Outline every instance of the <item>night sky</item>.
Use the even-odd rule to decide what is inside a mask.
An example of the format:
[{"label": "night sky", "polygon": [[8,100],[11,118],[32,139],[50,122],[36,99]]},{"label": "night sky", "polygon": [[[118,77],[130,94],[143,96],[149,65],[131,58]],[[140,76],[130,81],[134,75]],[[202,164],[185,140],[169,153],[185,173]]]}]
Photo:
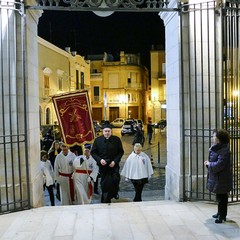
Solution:
[{"label": "night sky", "polygon": [[125,53],[141,53],[141,63],[149,68],[151,45],[162,45],[164,49],[165,42],[164,25],[157,13],[120,13],[116,12],[108,17],[100,17],[91,12],[73,12],[51,11],[45,11],[39,21],[38,30],[38,35],[46,40],[63,49],[66,47],[71,47],[71,51],[75,51],[82,56],[86,56],[90,54],[102,54],[106,52],[113,55],[116,62],[119,58],[120,51],[125,51]]}]

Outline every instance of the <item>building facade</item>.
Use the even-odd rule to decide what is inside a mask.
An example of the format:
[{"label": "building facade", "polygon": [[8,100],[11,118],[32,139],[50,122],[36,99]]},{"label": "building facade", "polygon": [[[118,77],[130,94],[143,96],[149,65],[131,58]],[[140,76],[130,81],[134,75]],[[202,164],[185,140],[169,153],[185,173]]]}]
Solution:
[{"label": "building facade", "polygon": [[149,109],[148,107],[149,112],[148,115],[151,116],[153,122],[158,122],[162,119],[166,119],[166,83],[165,54],[165,50],[157,50],[157,47],[156,49],[152,49],[150,52],[151,66],[150,64],[151,70],[151,82],[149,94],[150,98],[148,104],[149,102]]},{"label": "building facade", "polygon": [[146,102],[147,102],[148,77],[149,77],[147,68],[141,65],[139,54],[127,54],[121,51],[119,61],[115,61],[106,54],[100,60],[98,56],[90,56],[91,60],[91,94],[93,114],[93,119],[100,121],[104,119],[107,120],[112,121],[117,118],[125,118],[123,119],[133,118],[146,120],[148,111]]},{"label": "building facade", "polygon": [[86,89],[90,90],[90,63],[81,56],[75,52],[71,52],[69,47],[64,50],[61,49],[43,39],[38,36],[38,70],[39,82],[40,120],[40,125],[57,124],[57,119],[51,97],[54,95]]}]

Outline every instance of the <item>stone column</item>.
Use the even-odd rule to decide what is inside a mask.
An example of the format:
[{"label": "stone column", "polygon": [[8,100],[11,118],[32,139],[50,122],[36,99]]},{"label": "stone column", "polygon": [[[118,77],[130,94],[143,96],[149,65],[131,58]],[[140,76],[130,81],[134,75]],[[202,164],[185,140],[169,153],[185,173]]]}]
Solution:
[{"label": "stone column", "polygon": [[[0,106],[0,153],[1,157],[0,170],[0,186],[1,202],[4,206],[2,210],[12,209],[13,208],[17,209],[26,206],[28,198],[28,193],[27,182],[30,182],[30,206],[35,207],[43,205],[43,196],[42,175],[40,171],[40,138],[39,115],[39,95],[38,72],[38,54],[37,25],[41,12],[37,11],[27,11],[25,16],[23,6],[11,0],[1,2],[1,13],[0,17],[1,29],[1,47],[0,70],[0,77],[1,81],[0,88],[1,95]],[[25,164],[27,158],[29,163]]]},{"label": "stone column", "polygon": [[[180,80],[181,76],[180,67],[180,44],[179,33],[180,29],[179,18],[178,12],[162,12],[158,15],[163,19],[165,27],[165,40],[166,62],[166,92],[167,114],[167,159],[166,174],[165,197],[167,199],[174,199],[179,200],[180,196],[181,186],[181,139],[181,115],[180,98],[181,100],[180,91]],[[177,7],[177,0],[171,0],[169,6],[172,7]]]},{"label": "stone column", "polygon": [[[221,56],[221,46],[216,40],[221,41],[220,33],[221,29],[220,24],[215,17],[214,10],[208,15],[208,21],[197,13],[193,18],[193,12],[186,11],[182,19],[178,12],[162,12],[158,15],[163,19],[165,27],[166,45],[166,78],[167,124],[167,159],[166,174],[165,199],[182,200],[186,197],[183,192],[183,173],[185,169],[185,190],[196,188],[195,183],[197,177],[200,182],[199,175],[204,178],[205,172],[197,173],[198,169],[203,170],[203,162],[208,153],[209,142],[198,136],[198,130],[202,134],[204,128],[211,129],[221,124],[214,119],[221,119],[221,81],[220,76]],[[189,104],[190,100],[196,102],[200,95],[205,107],[201,108],[200,104]],[[193,131],[196,136],[190,141],[188,137],[184,136],[189,127],[190,131],[190,135]],[[171,0],[168,7],[177,7],[177,0]],[[208,28],[212,29],[219,28],[215,37],[213,31],[207,32]],[[191,0],[188,4],[205,2],[201,0]],[[199,28],[196,29],[195,23],[199,23]],[[183,98],[186,100],[183,106],[182,102]],[[185,147],[185,155],[183,155],[183,148]],[[192,81],[193,86],[189,87]],[[181,30],[183,38],[180,38],[181,34]],[[196,122],[196,118],[201,119]],[[200,60],[197,55],[202,57]],[[192,120],[190,116],[194,116]],[[190,160],[192,165],[190,166]]]},{"label": "stone column", "polygon": [[[27,106],[28,138],[28,154],[29,162],[31,198],[31,205],[34,207],[42,206],[44,203],[42,182],[42,174],[40,170],[40,136],[39,103],[39,87],[38,64],[38,23],[40,16],[41,18],[42,11],[34,10],[27,10],[26,13],[26,63],[26,74],[27,102]],[[35,1],[31,0],[31,2],[37,3]]]}]

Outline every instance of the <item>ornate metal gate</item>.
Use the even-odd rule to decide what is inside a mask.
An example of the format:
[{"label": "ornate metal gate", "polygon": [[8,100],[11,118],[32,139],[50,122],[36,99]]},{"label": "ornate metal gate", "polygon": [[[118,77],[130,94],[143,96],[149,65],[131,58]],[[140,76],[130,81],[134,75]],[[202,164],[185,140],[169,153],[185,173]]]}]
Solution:
[{"label": "ornate metal gate", "polygon": [[239,47],[240,43],[239,34],[239,3],[231,0],[219,5],[215,2],[210,2],[190,5],[186,4],[180,9],[181,30],[182,76],[182,113],[183,127],[182,131],[183,141],[183,163],[182,167],[183,175],[183,192],[184,200],[190,199],[205,200],[212,200],[213,196],[206,189],[206,177],[207,171],[203,163],[208,158],[208,150],[211,144],[211,135],[214,128],[224,128],[229,131],[231,138],[230,145],[233,158],[233,171],[234,177],[233,190],[230,195],[231,201],[239,201],[240,196],[239,181],[239,146],[240,142],[239,121],[239,68],[240,54]]},{"label": "ornate metal gate", "polygon": [[30,208],[30,196],[28,163],[27,144],[27,128],[26,117],[25,65],[23,64],[25,61],[25,26],[24,3],[11,1],[12,2],[0,1],[0,76],[0,90],[1,94],[0,109],[0,188],[0,214]]}]

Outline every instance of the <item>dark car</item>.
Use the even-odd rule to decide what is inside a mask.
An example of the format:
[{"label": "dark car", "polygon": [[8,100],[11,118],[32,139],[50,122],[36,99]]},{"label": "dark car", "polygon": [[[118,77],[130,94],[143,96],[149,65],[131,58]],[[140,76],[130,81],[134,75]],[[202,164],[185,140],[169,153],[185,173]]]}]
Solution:
[{"label": "dark car", "polygon": [[163,130],[167,125],[167,121],[164,119],[160,120],[155,126],[155,127],[160,129]]},{"label": "dark car", "polygon": [[126,134],[134,134],[136,132],[136,128],[137,124],[138,124],[136,120],[132,119],[129,119],[125,121],[122,127],[121,131],[121,135],[124,136]]},{"label": "dark car", "polygon": [[101,127],[98,121],[97,120],[93,120],[93,124],[96,135],[97,134],[101,131]]},{"label": "dark car", "polygon": [[143,121],[141,119],[137,119],[138,126],[142,129],[140,130],[143,130],[143,125],[144,127]]},{"label": "dark car", "polygon": [[41,125],[41,133],[43,138],[47,136],[47,135],[51,135],[54,139],[55,140],[61,140],[61,133],[60,126],[55,124],[56,125]]}]

